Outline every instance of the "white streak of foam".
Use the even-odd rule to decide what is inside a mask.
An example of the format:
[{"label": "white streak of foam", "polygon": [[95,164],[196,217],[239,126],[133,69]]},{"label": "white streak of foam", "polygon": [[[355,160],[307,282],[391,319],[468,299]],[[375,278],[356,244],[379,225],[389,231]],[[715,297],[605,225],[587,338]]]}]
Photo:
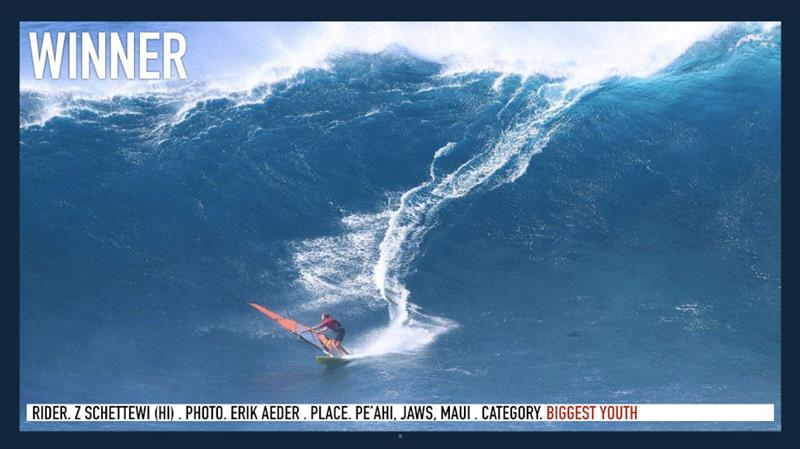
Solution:
[{"label": "white streak of foam", "polygon": [[[509,131],[504,133],[496,143],[463,164],[439,181],[435,178],[434,167],[437,159],[451,150],[454,144],[449,144],[437,151],[431,164],[431,179],[401,195],[400,206],[391,213],[388,226],[380,246],[380,255],[373,271],[373,281],[381,296],[390,306],[390,319],[394,326],[410,322],[414,309],[409,306],[410,293],[402,282],[408,266],[414,258],[424,236],[430,228],[432,218],[441,206],[453,199],[460,198],[482,185],[509,164],[514,165],[510,175],[499,183],[513,182],[526,170],[529,159],[547,143],[551,133],[540,133],[544,125],[576,101],[580,93],[564,98],[535,114],[533,119],[517,124]],[[527,145],[531,140],[538,138],[534,145]],[[413,316],[418,321],[422,314],[418,313]],[[438,330],[443,332],[446,328]]]},{"label": "white streak of foam", "polygon": [[[438,159],[446,155],[455,147],[456,143],[454,142],[448,142],[446,145],[438,149],[437,150],[434,154],[434,160]],[[433,168],[433,164],[431,164],[431,168]]]},{"label": "white streak of foam", "polygon": [[[435,223],[435,215],[444,205],[477,189],[489,185],[492,179],[495,186],[514,181],[525,172],[532,156],[541,151],[553,134],[554,120],[581,97],[589,88],[575,91],[551,85],[552,89],[536,91],[533,95],[547,94],[546,104],[537,108],[531,103],[516,123],[482,151],[445,176],[437,179],[435,168],[438,160],[448,155],[458,144],[450,142],[435,151],[429,170],[429,179],[402,194],[397,207],[378,214],[347,216],[342,222],[346,232],[342,235],[311,240],[302,243],[295,257],[295,264],[301,273],[300,282],[318,298],[311,306],[334,303],[349,299],[381,300],[387,307],[390,321],[386,327],[375,330],[355,342],[354,351],[361,357],[397,352],[414,352],[433,342],[437,336],[458,326],[451,320],[426,313],[410,300],[411,293],[405,285],[404,280],[425,236]],[[507,101],[516,101],[520,93],[516,92]]]},{"label": "white streak of foam", "polygon": [[[500,180],[499,184],[513,182],[524,173],[531,157],[540,151],[549,141],[553,130],[545,132],[546,126],[592,88],[586,87],[578,91],[567,90],[541,111],[535,112],[532,118],[517,123],[509,130],[503,132],[498,140],[487,149],[458,167],[433,188],[432,196],[450,199],[463,197],[477,187],[482,185],[496,174],[511,164],[513,168],[511,174]],[[510,101],[515,99],[516,95]]]},{"label": "white streak of foam", "polygon": [[504,81],[508,78],[509,74],[510,73],[501,73],[494,81],[492,86],[492,90],[496,93],[500,93]]}]

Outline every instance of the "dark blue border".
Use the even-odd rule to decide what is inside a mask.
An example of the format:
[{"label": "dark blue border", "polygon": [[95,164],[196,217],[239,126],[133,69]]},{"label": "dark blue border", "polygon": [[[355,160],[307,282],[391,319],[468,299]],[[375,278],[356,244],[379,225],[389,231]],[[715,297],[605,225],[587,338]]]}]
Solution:
[{"label": "dark blue border", "polygon": [[[794,389],[791,380],[797,378],[792,352],[795,334],[793,323],[796,314],[793,259],[796,197],[797,141],[796,84],[797,77],[795,15],[790,1],[712,1],[708,0],[638,1],[627,0],[605,1],[572,0],[554,1],[513,1],[355,0],[345,1],[299,0],[280,2],[233,0],[216,2],[204,0],[186,1],[14,1],[3,5],[1,34],[7,60],[15,59],[2,73],[2,135],[5,139],[0,166],[0,187],[3,199],[2,248],[5,263],[2,272],[5,295],[2,331],[4,403],[0,407],[0,447],[126,448],[131,447],[261,447],[317,445],[354,448],[436,447],[543,446],[638,448],[683,447],[724,448],[753,447],[794,447]],[[377,20],[594,20],[779,20],[782,24],[782,325],[782,431],[776,432],[375,432],[19,432],[19,21],[74,20]]]}]

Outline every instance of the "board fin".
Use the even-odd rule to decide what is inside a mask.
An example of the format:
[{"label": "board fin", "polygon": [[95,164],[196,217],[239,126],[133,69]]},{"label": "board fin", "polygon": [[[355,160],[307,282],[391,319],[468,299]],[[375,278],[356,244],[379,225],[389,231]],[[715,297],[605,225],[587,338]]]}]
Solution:
[{"label": "board fin", "polygon": [[318,356],[314,359],[319,363],[326,366],[337,366],[342,365],[347,363],[351,360],[349,359],[336,356]]}]

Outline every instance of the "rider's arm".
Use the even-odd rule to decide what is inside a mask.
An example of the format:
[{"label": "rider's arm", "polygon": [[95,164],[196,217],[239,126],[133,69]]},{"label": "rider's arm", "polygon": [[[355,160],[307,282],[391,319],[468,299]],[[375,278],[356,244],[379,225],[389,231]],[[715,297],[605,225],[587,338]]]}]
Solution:
[{"label": "rider's arm", "polygon": [[317,325],[309,328],[305,331],[313,332],[317,330],[321,330],[327,327],[325,324],[321,323]]}]

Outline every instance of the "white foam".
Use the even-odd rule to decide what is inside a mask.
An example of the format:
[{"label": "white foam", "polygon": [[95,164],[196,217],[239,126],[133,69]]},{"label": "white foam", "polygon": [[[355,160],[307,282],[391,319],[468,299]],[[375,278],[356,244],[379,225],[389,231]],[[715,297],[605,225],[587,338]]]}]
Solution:
[{"label": "white foam", "polygon": [[427,316],[425,321],[412,320],[405,323],[392,322],[386,327],[374,330],[366,335],[356,339],[352,349],[354,353],[353,358],[363,358],[395,353],[410,354],[419,351],[433,342],[441,334],[457,326],[454,322],[443,318]]},{"label": "white foam", "polygon": [[[170,131],[185,122],[202,103],[218,99],[224,99],[231,102],[230,108],[236,108],[248,105],[262,103],[272,94],[272,85],[264,84],[249,90],[225,90],[200,83],[195,83],[178,88],[162,83],[149,83],[140,89],[131,84],[88,92],[78,86],[68,86],[64,88],[59,85],[45,83],[40,85],[30,85],[22,90],[38,95],[37,99],[41,104],[33,109],[30,117],[20,120],[20,128],[24,129],[35,126],[42,126],[56,117],[73,117],[80,112],[91,112],[103,117],[128,114],[143,114],[141,112],[119,107],[114,100],[120,98],[132,98],[136,94],[155,98],[163,104],[172,105],[172,113],[164,114],[157,124],[144,131],[155,146],[169,138]],[[97,108],[104,108],[109,110],[101,113]],[[213,128],[212,124],[205,132]]]},{"label": "white foam", "polygon": [[[665,66],[686,50],[693,43],[708,37],[726,25],[718,23],[502,23],[481,22],[477,23],[417,23],[405,24],[391,23],[354,25],[350,24],[335,24],[336,31],[327,38],[331,52],[349,50],[375,52],[394,46],[404,47],[418,57],[444,63],[448,72],[460,73],[482,71],[528,75],[541,74],[556,78],[568,78],[576,85],[593,83],[612,75],[645,76]],[[331,25],[321,26],[323,35]]]},{"label": "white foam", "polygon": [[321,307],[355,301],[370,304],[370,301],[376,299],[374,286],[371,281],[371,268],[378,256],[377,251],[379,240],[385,227],[387,214],[383,212],[374,214],[354,214],[342,218],[342,234],[305,240],[295,244],[295,252],[293,256],[293,262],[299,273],[299,282],[303,288],[314,294],[314,300],[303,305],[307,309],[317,309]]},{"label": "white foam", "polygon": [[735,45],[729,50],[732,51],[743,45],[750,43],[760,43],[760,45],[767,46],[774,45],[769,42],[769,36],[773,28],[780,26],[780,22],[768,22],[761,24],[762,26],[754,32],[746,34],[746,35],[738,39]]}]

